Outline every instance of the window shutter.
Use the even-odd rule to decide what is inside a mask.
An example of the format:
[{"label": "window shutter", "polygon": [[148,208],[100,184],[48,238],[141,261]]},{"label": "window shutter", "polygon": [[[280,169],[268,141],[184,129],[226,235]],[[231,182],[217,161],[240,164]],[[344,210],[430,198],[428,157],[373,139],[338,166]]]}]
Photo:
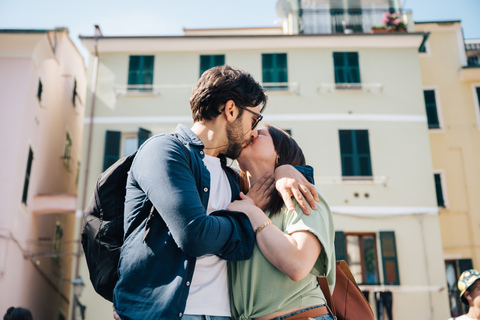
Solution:
[{"label": "window shutter", "polygon": [[435,95],[435,91],[433,90],[425,90],[424,93],[424,97],[425,101],[427,118],[428,122],[428,128],[431,129],[435,129],[440,128],[438,117],[437,110]]},{"label": "window shutter", "polygon": [[130,56],[129,65],[129,69],[128,84],[131,85],[135,85],[139,84],[140,80],[140,56]]},{"label": "window shutter", "polygon": [[216,66],[221,66],[225,64],[225,55],[200,55],[200,76],[207,70]]},{"label": "window shutter", "polygon": [[139,128],[138,133],[138,148],[147,140],[151,137],[151,131],[141,128]]},{"label": "window shutter", "polygon": [[336,231],[335,234],[335,250],[336,260],[347,260],[346,241],[345,233],[342,231]]},{"label": "window shutter", "polygon": [[480,110],[480,87],[476,87],[477,100],[478,102],[479,108]]},{"label": "window shutter", "polygon": [[352,136],[352,130],[339,130],[339,135],[340,147],[342,167],[342,176],[354,176],[354,156]]},{"label": "window shutter", "polygon": [[276,54],[276,82],[288,82],[287,58],[287,54],[283,53],[284,54]]},{"label": "window shutter", "polygon": [[105,143],[104,158],[104,162],[103,169],[104,171],[113,164],[119,159],[120,152],[121,132],[117,131],[111,131],[107,130],[106,133]]},{"label": "window shutter", "polygon": [[395,233],[392,231],[380,231],[380,237],[382,254],[382,258],[384,278],[384,285],[400,285],[398,266],[396,246],[395,237]]},{"label": "window shutter", "polygon": [[459,274],[460,274],[467,270],[472,269],[473,269],[473,264],[472,259],[459,259],[458,262],[459,270]]},{"label": "window shutter", "polygon": [[356,167],[356,172],[360,176],[371,176],[372,174],[370,154],[369,145],[369,138],[367,130],[355,130],[356,138],[356,148],[358,160],[356,164],[357,168]]},{"label": "window shutter", "polygon": [[75,108],[76,103],[77,89],[77,82],[75,78],[74,83],[73,93],[72,102],[72,103]]},{"label": "window shutter", "polygon": [[437,205],[440,207],[445,207],[442,185],[441,176],[440,174],[434,174],[435,185],[437,201]]},{"label": "window shutter", "polygon": [[359,83],[362,81],[360,80],[359,63],[358,52],[349,52],[345,54],[347,55],[346,56],[348,67],[348,68],[347,72],[349,77],[348,82],[351,83]]},{"label": "window shutter", "polygon": [[29,152],[28,156],[26,172],[25,176],[23,192],[22,197],[22,203],[27,204],[28,193],[29,185],[30,178],[32,165],[33,159],[33,152],[31,148],[29,148]]},{"label": "window shutter", "polygon": [[153,84],[153,80],[154,60],[154,56],[142,56],[143,60],[142,77],[142,82],[141,84],[147,85],[151,85]]},{"label": "window shutter", "polygon": [[273,55],[271,54],[262,54],[262,79],[263,83],[274,82],[273,77],[273,67],[274,69],[273,62]]},{"label": "window shutter", "polygon": [[335,83],[345,83],[346,79],[344,73],[345,62],[344,58],[344,54],[341,52],[335,52],[333,53],[334,65],[335,79]]},{"label": "window shutter", "polygon": [[38,87],[37,96],[38,100],[41,101],[42,92],[43,90],[43,86],[41,80],[39,79]]}]

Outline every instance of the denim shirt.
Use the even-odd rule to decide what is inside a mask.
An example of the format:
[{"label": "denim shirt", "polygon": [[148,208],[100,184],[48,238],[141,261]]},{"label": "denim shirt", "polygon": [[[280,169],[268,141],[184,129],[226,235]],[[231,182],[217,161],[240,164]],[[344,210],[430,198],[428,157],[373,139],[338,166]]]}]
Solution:
[{"label": "denim shirt", "polygon": [[[223,210],[206,215],[210,188],[210,174],[203,162],[204,154],[202,141],[185,125],[179,125],[175,132],[179,140],[184,143],[185,148],[171,135],[158,135],[151,138],[139,148],[128,174],[124,221],[125,239],[120,258],[118,270],[119,279],[114,290],[114,307],[122,319],[178,319],[183,315],[195,266],[196,257],[208,254],[214,254],[226,260],[236,261],[250,259],[255,241],[251,223],[245,213]],[[226,166],[223,157],[222,166],[229,180],[232,193],[232,201],[238,199],[239,191],[238,179],[234,171]],[[150,201],[156,209],[149,223],[149,235],[145,237],[146,215]]]}]

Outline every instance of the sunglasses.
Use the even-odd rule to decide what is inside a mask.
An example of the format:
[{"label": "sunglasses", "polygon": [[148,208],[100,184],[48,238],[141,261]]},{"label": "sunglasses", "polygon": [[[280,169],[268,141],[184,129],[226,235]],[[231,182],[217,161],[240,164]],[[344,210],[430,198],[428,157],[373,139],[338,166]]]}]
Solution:
[{"label": "sunglasses", "polygon": [[260,121],[262,121],[263,117],[262,115],[253,111],[252,111],[246,107],[240,106],[236,106],[238,107],[249,112],[255,116],[254,121],[252,124],[252,126],[251,130],[254,130],[257,126]]}]

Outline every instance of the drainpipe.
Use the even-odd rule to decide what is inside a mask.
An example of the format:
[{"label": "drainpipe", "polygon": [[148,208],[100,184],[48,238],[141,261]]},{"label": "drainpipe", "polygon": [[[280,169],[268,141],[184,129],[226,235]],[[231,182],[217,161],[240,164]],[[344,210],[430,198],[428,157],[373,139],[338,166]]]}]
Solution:
[{"label": "drainpipe", "polygon": [[[90,122],[88,135],[86,160],[83,190],[81,206],[81,215],[79,227],[79,237],[80,237],[84,224],[84,212],[86,204],[86,197],[88,182],[89,171],[92,139],[93,131],[93,123],[95,107],[98,72],[99,57],[98,54],[98,38],[103,36],[99,26],[95,24],[94,45],[94,54],[92,86],[91,113],[90,111]],[[81,242],[82,241],[78,240],[76,254],[77,258],[75,268],[75,275],[71,278],[76,280],[79,275],[81,249]],[[75,314],[76,303],[76,299],[73,299],[71,311],[72,319],[74,318]]]}]

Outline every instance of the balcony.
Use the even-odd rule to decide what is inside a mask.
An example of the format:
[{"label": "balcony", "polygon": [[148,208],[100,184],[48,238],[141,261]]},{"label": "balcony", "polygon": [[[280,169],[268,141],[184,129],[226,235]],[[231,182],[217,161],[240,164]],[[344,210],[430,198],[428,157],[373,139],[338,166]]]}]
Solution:
[{"label": "balcony", "polygon": [[345,9],[341,9],[309,8],[303,7],[301,11],[301,23],[303,28],[302,33],[307,34],[340,34],[363,33],[370,33],[372,26],[378,26],[383,25],[382,20],[383,13],[390,10],[388,8],[380,9],[355,8]]}]

